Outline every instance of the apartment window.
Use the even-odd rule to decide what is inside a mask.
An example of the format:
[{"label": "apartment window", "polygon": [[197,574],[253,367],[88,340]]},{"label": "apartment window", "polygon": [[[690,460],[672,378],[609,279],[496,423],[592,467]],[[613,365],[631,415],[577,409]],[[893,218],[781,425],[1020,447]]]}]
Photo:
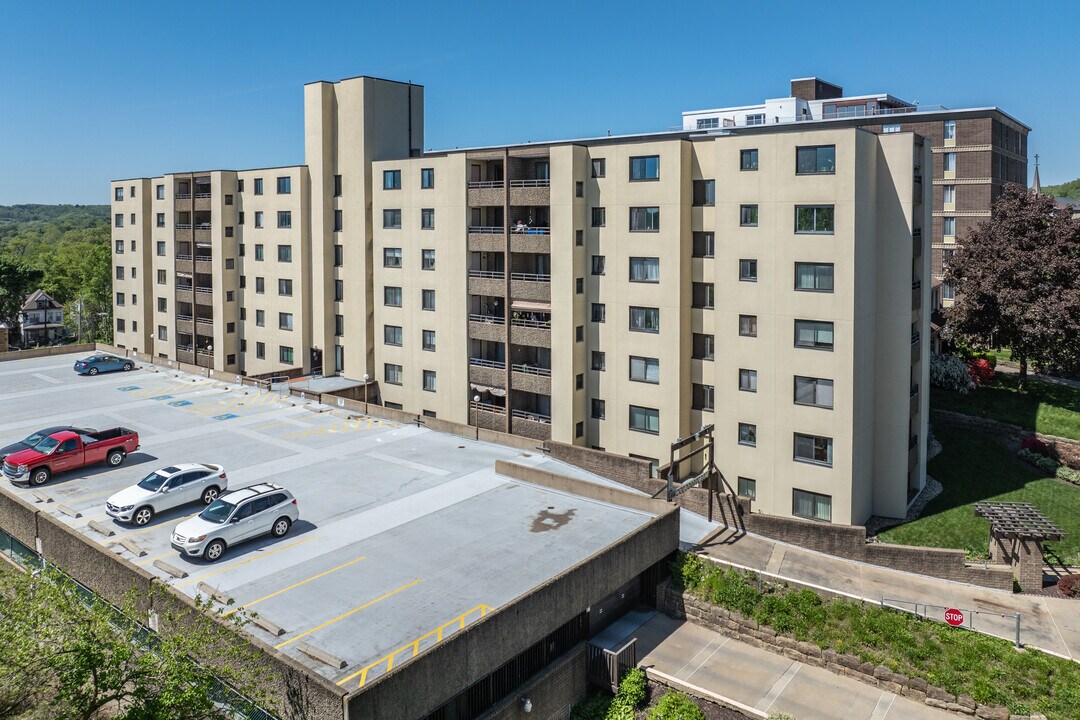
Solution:
[{"label": "apartment window", "polygon": [[715,203],[715,180],[697,180],[693,181],[693,206],[713,206]]},{"label": "apartment window", "polygon": [[255,276],[255,292],[258,294],[263,294],[265,291],[265,277]]},{"label": "apartment window", "polygon": [[343,280],[334,280],[334,302],[343,302]]},{"label": "apartment window", "polygon": [[292,262],[292,250],[291,245],[277,245],[277,258],[279,262]]},{"label": "apartment window", "polygon": [[580,438],[584,436],[584,423],[580,421],[575,424],[575,437]]},{"label": "apartment window", "polygon": [[401,189],[401,170],[387,170],[383,172],[384,180],[384,189],[388,190]]},{"label": "apartment window", "polygon": [[333,197],[340,197],[342,194],[342,175],[334,175],[333,184]]},{"label": "apartment window", "polygon": [[757,371],[748,369],[739,369],[739,390],[749,392],[757,392]]},{"label": "apartment window", "polygon": [[435,269],[435,249],[422,249],[421,265],[421,269],[430,271]]},{"label": "apartment window", "polygon": [[427,351],[436,351],[436,331],[432,330],[422,330],[422,350]]},{"label": "apartment window", "polygon": [[694,383],[692,387],[692,406],[694,410],[710,411],[714,411],[714,387],[710,385],[706,385]]},{"label": "apartment window", "polygon": [[235,333],[235,322],[230,322],[226,323],[226,333],[230,334]]},{"label": "apartment window", "polygon": [[833,380],[798,376],[794,377],[794,404],[813,406],[832,409],[833,405]]},{"label": "apartment window", "polygon": [[136,223],[136,215],[135,213],[131,213],[129,217],[130,223],[133,227]]},{"label": "apartment window", "polygon": [[597,158],[592,160],[591,166],[592,170],[592,178],[602,178],[606,177],[606,159],[602,158]]},{"label": "apartment window", "polygon": [[748,497],[752,500],[756,500],[756,480],[743,477],[738,477],[738,484],[737,491],[740,496]]},{"label": "apartment window", "polygon": [[595,371],[604,371],[606,368],[606,356],[605,352],[599,351],[592,351],[591,358],[591,369]]},{"label": "apartment window", "polygon": [[592,303],[591,308],[591,318],[593,323],[604,323],[606,318],[606,308],[605,304],[599,303]]},{"label": "apartment window", "polygon": [[696,282],[692,284],[692,307],[702,309],[712,309],[714,306],[714,287],[713,283],[700,283]]},{"label": "apartment window", "polygon": [[117,292],[116,295],[116,300],[115,304],[118,306],[125,306],[125,294]]},{"label": "apartment window", "polygon": [[584,290],[584,278],[575,278],[575,290],[576,294],[583,294]]},{"label": "apartment window", "polygon": [[116,321],[116,331],[121,333],[125,332],[125,320],[118,318]]},{"label": "apartment window", "polygon": [[333,248],[333,263],[334,267],[341,267],[343,264],[343,245],[334,245]]},{"label": "apartment window", "polygon": [[114,217],[114,226],[118,228],[124,227],[124,217],[122,213],[117,213]]},{"label": "apartment window", "polygon": [[660,312],[659,308],[652,308],[631,306],[629,309],[629,328],[631,331],[659,333],[659,323]]},{"label": "apartment window", "polygon": [[660,159],[658,155],[650,156],[630,157],[630,180],[634,181],[655,180],[659,180],[659,169]]},{"label": "apartment window", "polygon": [[758,205],[753,204],[751,205],[740,205],[740,227],[756,227],[758,224]]},{"label": "apartment window", "polygon": [[757,337],[757,315],[741,315],[739,317],[739,332],[740,336]]},{"label": "apartment window", "polygon": [[738,444],[748,446],[752,447],[756,446],[756,425],[747,423],[738,423]]},{"label": "apartment window", "polygon": [[591,265],[592,269],[591,271],[593,275],[605,275],[606,261],[605,256],[599,255],[593,255],[591,258]]},{"label": "apartment window", "polygon": [[157,300],[157,310],[160,312],[167,312],[168,304],[168,299],[160,296]]},{"label": "apartment window", "polygon": [[575,184],[575,197],[580,198],[584,198],[584,185],[583,181],[577,181]]},{"label": "apartment window", "polygon": [[292,313],[279,312],[279,329],[289,331],[293,330],[293,317]]},{"label": "apartment window", "polygon": [[601,227],[605,226],[606,220],[606,211],[604,207],[593,207],[591,210],[592,227]]},{"label": "apartment window", "polygon": [[233,205],[233,195],[227,193],[224,197],[224,204],[227,205]]},{"label": "apartment window", "polygon": [[246,321],[247,316],[247,312],[245,307],[240,307],[239,310],[239,319],[242,321]]},{"label": "apartment window", "polygon": [[402,366],[395,364],[384,364],[384,379],[387,384],[398,385],[402,385]]},{"label": "apartment window", "polygon": [[697,119],[696,124],[697,129],[701,130],[706,129],[714,129],[719,127],[719,117],[713,117],[711,118],[701,118]]},{"label": "apartment window", "polygon": [[125,251],[124,240],[115,240],[115,252],[118,254],[123,254]]},{"label": "apartment window", "polygon": [[950,205],[955,204],[956,196],[956,189],[954,185],[942,185],[943,193],[943,203],[946,205]]},{"label": "apartment window", "polygon": [[240,193],[244,191],[244,179],[238,179],[237,182],[237,192]]},{"label": "apartment window", "polygon": [[235,258],[226,258],[225,263],[225,270],[235,270]]},{"label": "apartment window", "polygon": [[758,277],[757,259],[739,259],[739,281],[756,282]]},{"label": "apartment window", "polygon": [[629,407],[629,429],[631,430],[653,434],[659,434],[659,411],[655,409],[631,405]]},{"label": "apartment window", "polygon": [[956,233],[956,217],[945,217],[943,220],[943,235],[946,237],[955,237]]},{"label": "apartment window", "polygon": [[654,283],[659,282],[659,258],[651,257],[631,257],[629,260],[629,280],[632,282],[643,282]]},{"label": "apartment window", "polygon": [[402,292],[400,287],[392,287],[388,286],[384,288],[384,306],[401,307],[402,303]]},{"label": "apartment window", "polygon": [[579,342],[579,343],[584,341],[584,326],[577,326],[575,329],[575,342]]},{"label": "apartment window", "polygon": [[256,359],[265,359],[265,355],[266,347],[264,342],[256,342]]},{"label": "apartment window", "polygon": [[343,315],[337,314],[335,316],[335,337],[342,337],[344,334],[344,319]]},{"label": "apartment window", "polygon": [[833,323],[829,322],[805,320],[795,320],[795,346],[800,347],[833,350]]},{"label": "apartment window", "polygon": [[431,311],[435,310],[435,290],[431,289],[422,289],[421,293],[422,295],[422,310],[426,310]]},{"label": "apartment window", "polygon": [[575,377],[575,389],[580,390],[584,388],[584,374],[577,374]]},{"label": "apartment window", "polygon": [[293,281],[290,279],[279,279],[278,284],[278,296],[292,296],[293,292]]},{"label": "apartment window", "polygon": [[765,122],[765,113],[746,114],[746,125],[750,126],[757,125],[763,125]]},{"label": "apartment window", "polygon": [[155,223],[157,228],[165,228],[165,213],[156,213],[156,221]]},{"label": "apartment window", "polygon": [[660,211],[659,207],[630,207],[630,231],[639,232],[658,232],[660,228]]},{"label": "apartment window", "polygon": [[943,153],[943,168],[944,172],[956,172],[957,153],[953,152]]},{"label": "apartment window", "polygon": [[401,248],[384,248],[383,253],[383,261],[384,267],[391,268],[401,268],[402,264],[402,252]]},{"label": "apartment window", "polygon": [[159,269],[156,274],[157,284],[166,284],[167,280],[167,272],[163,269]]},{"label": "apartment window", "polygon": [[124,198],[124,191],[123,187],[116,187],[114,190],[114,200],[118,201],[122,201]]},{"label": "apartment window", "polygon": [[259,327],[265,327],[265,311],[263,310],[257,309],[255,318],[256,326]]},{"label": "apartment window", "polygon": [[758,149],[744,149],[740,151],[740,170],[745,171],[756,171],[758,168]]},{"label": "apartment window", "polygon": [[384,325],[384,345],[401,346],[402,344],[402,329],[400,326]]},{"label": "apartment window", "polygon": [[806,147],[798,147],[796,151],[797,155],[797,174],[835,174],[835,145],[826,146]]},{"label": "apartment window", "polygon": [[422,370],[423,391],[436,392],[436,372],[429,370]]},{"label": "apartment window", "polygon": [[710,232],[693,232],[693,257],[698,258],[710,258],[714,257],[715,247],[714,233]]},{"label": "apartment window", "polygon": [[288,229],[292,227],[291,222],[291,211],[278,211],[277,216],[277,227],[280,229]]},{"label": "apartment window", "polygon": [[831,496],[794,489],[793,494],[793,507],[792,514],[797,517],[831,522]]},{"label": "apartment window", "polygon": [[291,177],[277,177],[277,194],[291,194]]},{"label": "apartment window", "polygon": [[125,280],[125,271],[123,266],[115,266],[115,278],[118,280]]},{"label": "apartment window", "polygon": [[137,305],[137,295],[138,294],[132,293],[131,298],[131,303],[133,306]]},{"label": "apartment window", "polygon": [[948,283],[942,283],[942,300],[954,300],[955,294],[953,287]]},{"label": "apartment window", "polygon": [[279,346],[279,362],[286,364],[292,364],[294,360],[293,348],[289,346]]},{"label": "apartment window", "polygon": [[575,246],[583,246],[583,230],[575,230]]},{"label": "apartment window", "polygon": [[421,189],[431,189],[435,187],[435,170],[432,168],[421,168]]},{"label": "apartment window", "polygon": [[693,353],[692,357],[695,359],[710,360],[714,360],[715,344],[715,340],[712,334],[693,333]]},{"label": "apartment window", "polygon": [[898,133],[902,130],[900,124],[884,124],[881,131],[885,134]]},{"label": "apartment window", "polygon": [[596,399],[592,399],[591,404],[591,418],[601,420],[605,419],[606,413],[606,406],[604,400]]},{"label": "apartment window", "polygon": [[343,211],[339,209],[334,209],[333,232],[341,232],[343,229]]},{"label": "apartment window", "polygon": [[795,233],[834,233],[834,209],[832,205],[826,206],[795,206]]},{"label": "apartment window", "polygon": [[263,195],[263,178],[254,178],[254,195]]},{"label": "apartment window", "polygon": [[167,341],[168,335],[167,326],[157,326],[157,339],[160,341]]},{"label": "apartment window", "polygon": [[256,229],[260,229],[264,227],[264,213],[261,211],[255,211],[255,217],[254,226]]},{"label": "apartment window", "polygon": [[435,228],[435,209],[427,208],[421,210],[421,229],[425,229],[429,230]]},{"label": "apartment window", "polygon": [[944,121],[943,136],[945,140],[956,140],[956,122],[953,120]]},{"label": "apartment window", "polygon": [[260,244],[255,244],[255,261],[264,261],[264,245]]},{"label": "apartment window", "polygon": [[387,209],[383,211],[383,227],[386,229],[401,229],[401,209]]},{"label": "apartment window", "polygon": [[817,263],[795,262],[795,291],[833,292],[834,286],[834,265],[830,263]]},{"label": "apartment window", "polygon": [[166,253],[166,243],[163,241],[156,241],[156,254],[160,257],[164,257]]},{"label": "apartment window", "polygon": [[156,195],[156,199],[161,200],[165,200],[165,186],[162,184],[158,184],[155,188]]},{"label": "apartment window", "polygon": [[629,361],[629,379],[632,381],[656,384],[660,382],[659,359],[639,356],[630,356]]}]

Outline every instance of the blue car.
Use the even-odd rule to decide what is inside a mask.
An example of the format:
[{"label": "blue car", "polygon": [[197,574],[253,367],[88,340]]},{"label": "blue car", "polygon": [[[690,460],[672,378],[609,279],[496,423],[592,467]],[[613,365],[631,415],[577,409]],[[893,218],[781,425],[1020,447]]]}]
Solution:
[{"label": "blue car", "polygon": [[74,365],[75,372],[81,375],[96,375],[100,372],[117,371],[115,370],[131,371],[134,367],[134,363],[128,359],[106,354],[101,354],[92,356],[76,361]]}]

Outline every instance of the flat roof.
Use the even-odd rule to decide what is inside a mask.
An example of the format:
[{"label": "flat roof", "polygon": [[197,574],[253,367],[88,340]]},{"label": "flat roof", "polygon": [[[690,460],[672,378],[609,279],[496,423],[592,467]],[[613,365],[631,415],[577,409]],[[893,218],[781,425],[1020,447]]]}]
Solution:
[{"label": "flat roof", "polygon": [[[59,475],[38,490],[55,501],[35,506],[80,532],[87,542],[103,545],[191,597],[203,582],[287,631],[280,638],[248,623],[246,630],[349,691],[358,689],[363,668],[368,683],[385,671],[387,657],[397,650],[396,664],[411,656],[414,642],[420,651],[532,590],[648,523],[655,515],[523,482],[495,473],[496,460],[509,461],[604,484],[604,479],[534,452],[481,442],[364,415],[348,414],[281,395],[162,368],[77,376],[71,366],[83,353],[14,360],[0,364],[0,436],[16,440],[37,429],[67,422],[104,429],[121,425],[139,431],[141,448],[116,469],[95,466]],[[223,464],[232,489],[268,481],[289,489],[298,500],[300,519],[283,539],[264,537],[230,548],[218,563],[183,558],[169,545],[172,528],[202,510],[198,504],[160,513],[143,529],[116,523],[105,515],[104,500],[152,471],[181,461]],[[305,642],[348,663],[344,669],[333,668],[298,651]],[[1,480],[4,490],[34,502],[33,492]],[[178,580],[153,564],[159,559],[188,573]],[[107,538],[90,527],[91,520],[111,527],[116,535]],[[117,543],[129,539],[146,551],[140,557]],[[77,519],[58,512],[60,504],[81,514]]]}]

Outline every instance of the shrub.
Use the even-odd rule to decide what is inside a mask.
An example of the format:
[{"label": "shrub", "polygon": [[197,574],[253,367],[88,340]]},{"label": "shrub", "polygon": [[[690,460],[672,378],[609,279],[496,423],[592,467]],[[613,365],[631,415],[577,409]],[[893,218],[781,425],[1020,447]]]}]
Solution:
[{"label": "shrub", "polygon": [[969,361],[967,368],[969,376],[976,385],[984,386],[992,383],[995,376],[995,372],[989,361],[981,357]]},{"label": "shrub", "polygon": [[1035,437],[1027,437],[1022,440],[1020,444],[1020,450],[1029,450],[1044,456],[1048,457],[1051,455],[1050,448],[1042,441]]},{"label": "shrub", "polygon": [[1055,472],[1056,477],[1077,485],[1080,485],[1080,471],[1075,470],[1065,465],[1060,465]]},{"label": "shrub", "polygon": [[1080,596],[1080,575],[1073,574],[1061,577],[1057,583],[1059,590],[1065,595],[1069,597]]},{"label": "shrub", "polygon": [[933,386],[965,394],[970,390],[975,388],[975,384],[968,372],[967,366],[960,358],[954,355],[944,355],[932,354],[930,358],[930,381]]},{"label": "shrub", "polygon": [[647,716],[647,720],[706,720],[706,716],[693,700],[683,693],[675,692],[669,692],[664,695],[656,705],[649,709]]},{"label": "shrub", "polygon": [[571,720],[605,720],[607,714],[612,703],[612,698],[603,692],[598,692],[591,695],[574,706],[571,713]]},{"label": "shrub", "polygon": [[647,689],[647,680],[646,673],[638,668],[631,668],[624,675],[620,682],[616,701],[622,701],[632,708],[638,707],[645,701]]},{"label": "shrub", "polygon": [[1045,472],[1056,475],[1059,466],[1056,460],[1029,449],[1021,449],[1017,454],[1022,459],[1034,465]]}]

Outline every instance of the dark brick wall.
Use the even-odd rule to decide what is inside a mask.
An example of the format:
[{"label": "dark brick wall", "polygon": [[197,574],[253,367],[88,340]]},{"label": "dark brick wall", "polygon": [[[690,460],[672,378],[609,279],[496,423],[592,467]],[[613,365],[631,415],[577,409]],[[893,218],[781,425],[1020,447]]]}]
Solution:
[{"label": "dark brick wall", "polygon": [[[516,691],[512,696],[483,716],[481,720],[532,720],[542,718],[567,718],[571,707],[583,698],[588,691],[587,670],[587,646],[583,642],[551,666],[537,678]],[[524,713],[520,700],[527,696],[532,702],[532,713]]]}]

